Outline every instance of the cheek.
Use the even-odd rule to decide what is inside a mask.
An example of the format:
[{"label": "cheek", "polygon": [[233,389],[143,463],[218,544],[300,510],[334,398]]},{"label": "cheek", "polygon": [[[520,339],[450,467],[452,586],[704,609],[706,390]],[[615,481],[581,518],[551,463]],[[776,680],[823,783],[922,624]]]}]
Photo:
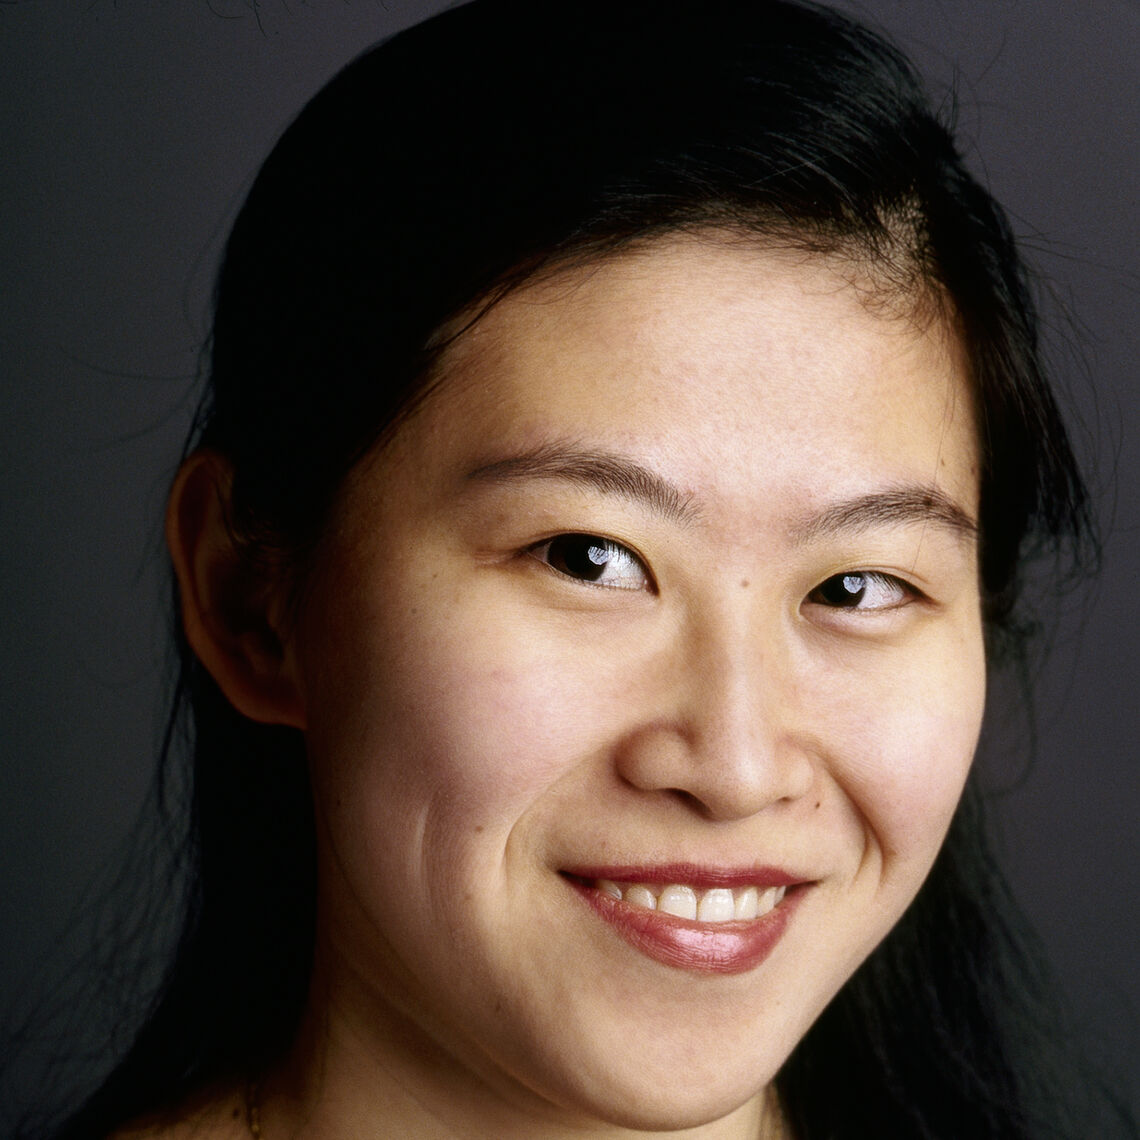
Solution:
[{"label": "cheek", "polygon": [[437,590],[430,601],[420,589],[390,582],[324,609],[305,655],[323,667],[308,679],[308,741],[321,802],[352,813],[354,822],[337,830],[359,833],[371,848],[387,847],[389,859],[400,859],[408,873],[421,870],[430,849],[432,864],[460,869],[474,858],[473,848],[497,849],[530,805],[584,760],[601,753],[609,729],[590,665],[566,653],[555,636],[546,636],[469,588],[458,601]]},{"label": "cheek", "polygon": [[862,708],[847,705],[848,739],[853,742],[836,765],[836,774],[848,798],[859,813],[880,856],[884,878],[900,875],[907,881],[923,877],[940,846],[959,799],[976,750],[984,703],[985,671],[980,639],[969,639],[918,664],[912,663],[882,676]]}]

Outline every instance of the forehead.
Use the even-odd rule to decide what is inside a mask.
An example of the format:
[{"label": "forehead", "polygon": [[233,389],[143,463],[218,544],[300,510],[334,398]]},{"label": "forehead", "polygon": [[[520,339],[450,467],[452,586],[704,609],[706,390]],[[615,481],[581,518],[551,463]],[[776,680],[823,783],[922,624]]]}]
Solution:
[{"label": "forehead", "polygon": [[[479,458],[478,452],[544,447],[555,438],[636,455],[688,487],[729,487],[730,476],[755,489],[783,471],[785,492],[805,499],[866,480],[878,458],[886,478],[937,482],[971,508],[976,504],[976,436],[965,354],[947,323],[915,305],[886,304],[880,290],[844,259],[738,242],[677,238],[561,273],[513,292],[492,307],[448,349],[440,364],[440,383],[422,409],[436,454]],[[805,463],[815,476],[804,483]]]}]

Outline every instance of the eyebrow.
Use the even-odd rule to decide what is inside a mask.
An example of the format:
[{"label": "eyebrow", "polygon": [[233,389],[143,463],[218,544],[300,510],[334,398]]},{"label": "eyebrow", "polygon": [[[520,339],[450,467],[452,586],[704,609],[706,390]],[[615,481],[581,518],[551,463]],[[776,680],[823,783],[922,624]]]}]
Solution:
[{"label": "eyebrow", "polygon": [[671,520],[686,524],[692,523],[699,513],[690,496],[659,474],[629,458],[608,452],[560,444],[547,444],[520,454],[482,464],[467,474],[466,481],[504,484],[515,481],[539,479],[562,480],[611,494],[616,494],[643,504],[655,513]]},{"label": "eyebrow", "polygon": [[[689,525],[701,514],[693,497],[653,470],[619,454],[554,442],[505,458],[483,463],[466,473],[465,482],[507,483],[530,480],[562,480],[638,501],[663,517]],[[936,487],[916,484],[893,487],[835,503],[792,524],[791,532],[798,541],[806,542],[846,532],[857,533],[878,526],[932,524],[969,540],[977,538],[977,522],[961,507]]]},{"label": "eyebrow", "polygon": [[827,537],[843,532],[860,532],[878,526],[902,525],[918,523],[935,525],[960,537],[972,540],[977,539],[978,527],[976,520],[948,496],[933,486],[903,485],[836,503],[794,525],[792,529],[796,537],[804,541]]}]

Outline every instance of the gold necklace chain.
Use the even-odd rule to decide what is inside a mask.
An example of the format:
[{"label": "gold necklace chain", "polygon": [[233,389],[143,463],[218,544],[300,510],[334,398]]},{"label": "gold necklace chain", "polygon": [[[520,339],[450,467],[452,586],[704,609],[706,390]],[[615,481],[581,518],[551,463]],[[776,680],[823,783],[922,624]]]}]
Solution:
[{"label": "gold necklace chain", "polygon": [[253,1140],[263,1140],[263,1136],[261,1124],[260,1097],[260,1085],[254,1081],[249,1081],[245,1089],[245,1113],[248,1130]]}]

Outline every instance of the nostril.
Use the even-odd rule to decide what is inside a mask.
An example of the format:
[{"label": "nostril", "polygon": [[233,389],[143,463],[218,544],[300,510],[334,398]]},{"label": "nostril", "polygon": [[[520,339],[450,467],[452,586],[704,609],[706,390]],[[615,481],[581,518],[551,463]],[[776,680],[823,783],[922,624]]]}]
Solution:
[{"label": "nostril", "polygon": [[691,792],[681,788],[669,788],[667,793],[677,800],[686,808],[704,817],[710,814],[709,809],[698,796]]},{"label": "nostril", "polygon": [[698,817],[712,821],[746,817],[773,806],[798,801],[815,790],[816,766],[810,750],[791,740],[766,719],[757,730],[753,717],[744,728],[744,715],[730,716],[722,709],[719,715],[702,703],[702,716],[693,715],[684,721],[656,721],[640,727],[618,742],[613,753],[615,774],[628,788],[671,800]]}]

